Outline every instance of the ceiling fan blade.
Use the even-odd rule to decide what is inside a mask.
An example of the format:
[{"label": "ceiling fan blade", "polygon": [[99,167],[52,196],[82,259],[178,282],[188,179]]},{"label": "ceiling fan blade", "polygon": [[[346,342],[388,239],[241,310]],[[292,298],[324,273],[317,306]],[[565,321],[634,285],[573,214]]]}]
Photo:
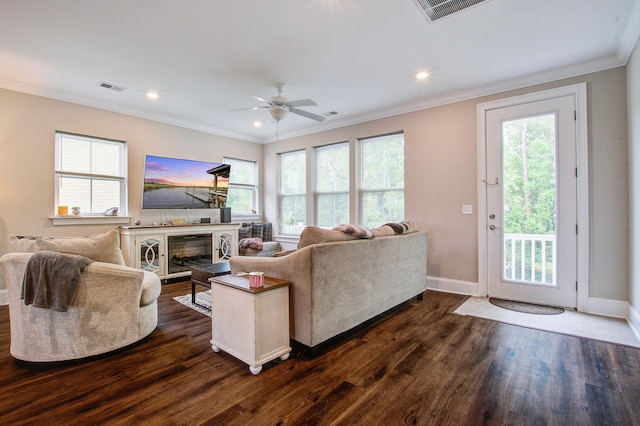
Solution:
[{"label": "ceiling fan blade", "polygon": [[302,100],[298,100],[287,102],[286,101],[286,105],[290,107],[297,107],[312,106],[316,106],[317,104],[316,102],[310,99],[300,99]]},{"label": "ceiling fan blade", "polygon": [[269,103],[271,102],[260,97],[255,96],[251,96],[252,98],[260,101],[265,103]]},{"label": "ceiling fan blade", "polygon": [[321,122],[325,120],[326,117],[295,108],[289,108],[289,112],[308,118]]},{"label": "ceiling fan blade", "polygon": [[258,106],[250,107],[235,109],[229,110],[232,112],[242,111],[249,110],[255,110],[265,108],[269,108],[269,106],[267,105],[265,106]]}]

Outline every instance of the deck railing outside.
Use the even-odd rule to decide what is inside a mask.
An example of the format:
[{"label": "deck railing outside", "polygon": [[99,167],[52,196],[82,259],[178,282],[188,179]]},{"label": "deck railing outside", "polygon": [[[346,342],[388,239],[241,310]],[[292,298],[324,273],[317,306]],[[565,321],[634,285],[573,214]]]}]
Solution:
[{"label": "deck railing outside", "polygon": [[506,280],[549,285],[555,285],[556,279],[556,235],[516,234],[504,234],[503,265],[504,269],[503,274]]}]

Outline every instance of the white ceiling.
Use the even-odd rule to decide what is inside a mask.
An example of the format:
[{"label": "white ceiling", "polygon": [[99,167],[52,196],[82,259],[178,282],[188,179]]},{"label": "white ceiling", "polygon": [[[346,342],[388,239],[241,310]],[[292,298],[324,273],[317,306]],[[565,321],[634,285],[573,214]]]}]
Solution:
[{"label": "white ceiling", "polygon": [[[240,111],[230,110],[263,105],[253,97],[267,98],[276,94],[273,82],[285,82],[284,96],[291,100],[311,97],[319,106],[300,108],[318,114],[339,112],[322,123],[291,114],[279,123],[279,137],[285,138],[415,110],[434,105],[626,64],[640,29],[640,0],[492,0],[431,24],[412,0],[82,0],[0,0],[0,87],[102,108],[256,142],[274,141],[276,126],[265,109]],[[123,93],[98,87],[101,81],[128,88]],[[431,74],[426,81],[417,81],[413,75],[423,69]],[[149,90],[159,91],[160,97],[153,102],[144,95]],[[257,118],[265,123],[259,130],[251,125]]]}]

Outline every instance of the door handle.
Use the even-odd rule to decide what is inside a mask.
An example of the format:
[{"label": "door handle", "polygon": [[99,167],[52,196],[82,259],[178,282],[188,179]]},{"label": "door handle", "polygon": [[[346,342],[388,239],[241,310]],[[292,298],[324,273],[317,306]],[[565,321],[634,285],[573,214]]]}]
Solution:
[{"label": "door handle", "polygon": [[489,226],[490,231],[491,230],[495,230],[497,228],[496,226],[492,224],[492,225]]},{"label": "door handle", "polygon": [[483,182],[488,185],[499,185],[499,178],[497,177],[495,177],[495,183],[491,183],[489,182],[484,178],[482,178],[482,182]]}]

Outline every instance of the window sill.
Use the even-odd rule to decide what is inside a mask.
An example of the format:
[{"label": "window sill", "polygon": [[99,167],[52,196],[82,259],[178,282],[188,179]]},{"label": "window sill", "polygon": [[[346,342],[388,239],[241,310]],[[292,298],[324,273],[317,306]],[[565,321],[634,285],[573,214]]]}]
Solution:
[{"label": "window sill", "polygon": [[127,216],[79,216],[72,215],[68,216],[55,216],[50,218],[54,226],[83,225],[93,225],[98,224],[102,225],[107,224],[126,224],[130,223],[131,217]]},{"label": "window sill", "polygon": [[295,244],[299,243],[300,236],[298,235],[277,235],[275,236],[274,237],[274,241],[275,241],[283,243]]},{"label": "window sill", "polygon": [[232,221],[237,222],[258,222],[262,221],[262,216],[258,214],[252,215],[254,214],[234,214],[232,211]]}]

